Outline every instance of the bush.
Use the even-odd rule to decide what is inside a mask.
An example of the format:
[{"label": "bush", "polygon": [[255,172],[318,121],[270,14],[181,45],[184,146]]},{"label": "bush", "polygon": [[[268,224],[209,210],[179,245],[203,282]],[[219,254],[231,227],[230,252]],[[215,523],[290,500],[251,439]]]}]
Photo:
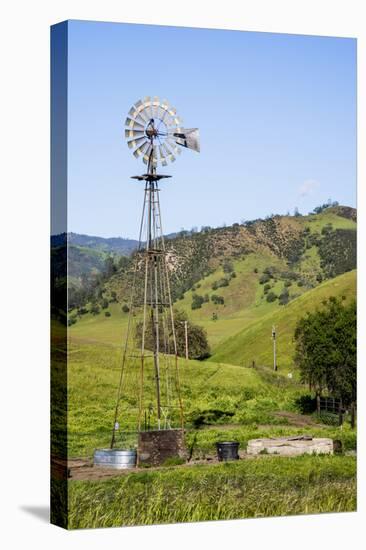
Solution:
[{"label": "bush", "polygon": [[292,286],[292,282],[289,280],[288,280],[284,282],[284,287],[288,287]]},{"label": "bush", "polygon": [[128,305],[126,304],[124,304],[121,309],[122,309],[123,314],[124,313],[128,313],[130,311]]},{"label": "bush", "polygon": [[192,296],[192,300],[191,309],[193,310],[201,308],[203,303],[204,303],[204,298],[201,296],[197,294],[193,294]]},{"label": "bush", "polygon": [[301,281],[298,281],[297,285],[298,287],[302,287],[304,285],[303,281],[299,280]]},{"label": "bush", "polygon": [[258,273],[258,268],[254,268],[253,272],[254,270],[254,273]]},{"label": "bush", "polygon": [[100,313],[100,308],[97,304],[93,304],[90,309],[90,313],[94,315],[96,315]]},{"label": "bush", "polygon": [[277,270],[274,266],[267,266],[263,271],[263,273],[268,275],[271,278],[273,278]]},{"label": "bush", "polygon": [[[210,350],[207,337],[207,333],[203,327],[193,324],[188,318],[187,314],[183,311],[174,310],[174,325],[177,347],[178,356],[185,357],[185,323],[187,320],[188,328],[188,345],[189,359],[195,359],[200,360],[207,359],[210,355]],[[163,326],[163,321],[160,315],[159,320],[159,341],[160,349],[164,349],[166,343],[170,343],[170,349],[173,349],[173,336],[171,328],[169,326],[168,342],[166,342]],[[150,350],[154,350],[154,343],[151,318],[149,317],[146,327],[145,338],[145,347]],[[141,320],[135,327],[135,333],[137,346],[141,346],[143,324]]]},{"label": "bush", "polygon": [[105,312],[105,317],[111,317],[111,313],[108,311]]},{"label": "bush", "polygon": [[229,260],[225,260],[223,264],[223,271],[226,273],[230,273],[234,271],[234,269],[233,265]]},{"label": "bush", "polygon": [[307,394],[308,395],[303,395],[295,399],[295,405],[297,409],[302,414],[310,414],[316,411],[316,398],[313,398],[311,395]]},{"label": "bush", "polygon": [[277,295],[273,292],[269,292],[267,295],[267,302],[273,302],[277,299]]},{"label": "bush", "polygon": [[71,316],[68,317],[67,325],[70,326],[71,326],[77,322],[77,319],[75,315]]},{"label": "bush", "polygon": [[279,297],[279,304],[282,305],[286,305],[289,301],[289,293],[286,287],[281,293]]},{"label": "bush", "polygon": [[236,278],[237,276],[235,272],[232,272],[230,275],[231,278]]},{"label": "bush", "polygon": [[269,291],[271,287],[272,286],[268,283],[267,282],[264,286],[264,291],[265,293]]},{"label": "bush", "polygon": [[259,279],[259,283],[261,284],[265,284],[266,283],[270,280],[270,276],[266,273],[263,273]]},{"label": "bush", "polygon": [[223,296],[218,295],[214,294],[211,297],[212,302],[215,304],[219,304],[223,305],[224,304],[224,300]]},{"label": "bush", "polygon": [[104,309],[108,308],[109,304],[109,303],[107,299],[103,299],[102,302],[102,309]]}]

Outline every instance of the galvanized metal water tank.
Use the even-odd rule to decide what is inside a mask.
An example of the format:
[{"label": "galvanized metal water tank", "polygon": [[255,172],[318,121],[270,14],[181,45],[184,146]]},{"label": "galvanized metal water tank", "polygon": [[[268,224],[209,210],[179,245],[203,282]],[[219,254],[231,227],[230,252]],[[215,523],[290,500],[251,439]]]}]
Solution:
[{"label": "galvanized metal water tank", "polygon": [[94,466],[117,469],[124,469],[135,468],[137,459],[137,454],[136,450],[130,449],[97,449],[94,453]]}]

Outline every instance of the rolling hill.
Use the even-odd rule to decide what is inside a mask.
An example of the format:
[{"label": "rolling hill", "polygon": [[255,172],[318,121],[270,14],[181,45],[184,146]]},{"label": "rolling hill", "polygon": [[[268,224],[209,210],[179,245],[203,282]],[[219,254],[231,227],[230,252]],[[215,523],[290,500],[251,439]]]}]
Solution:
[{"label": "rolling hill", "polygon": [[332,296],[344,297],[347,301],[355,298],[356,290],[356,271],[352,271],[325,282],[300,296],[281,308],[268,313],[256,321],[247,324],[246,328],[227,339],[218,346],[210,360],[217,362],[226,362],[239,365],[248,366],[254,361],[260,365],[271,366],[273,359],[271,332],[272,326],[275,325],[277,336],[277,361],[280,370],[293,368],[293,358],[294,348],[293,335],[297,321],[308,312],[312,311],[322,306],[322,301]]},{"label": "rolling hill", "polygon": [[[324,297],[332,295],[355,296],[356,274],[356,210],[348,207],[337,206],[306,216],[277,216],[222,228],[203,228],[201,232],[177,234],[167,241],[168,254],[171,273],[174,308],[185,311],[193,322],[205,327],[214,361],[248,366],[253,360],[264,365],[271,365],[272,346],[270,336],[272,323],[277,325],[279,364],[286,369],[291,367],[293,349],[292,334],[298,314],[318,305]],[[71,333],[77,339],[118,345],[121,341],[129,314],[122,311],[122,306],[128,304],[133,258],[124,258],[123,265],[118,266],[96,286],[98,293],[93,301],[98,313],[91,314],[91,305],[86,304],[81,314],[74,309]],[[95,249],[89,249],[92,254],[102,254]]]}]

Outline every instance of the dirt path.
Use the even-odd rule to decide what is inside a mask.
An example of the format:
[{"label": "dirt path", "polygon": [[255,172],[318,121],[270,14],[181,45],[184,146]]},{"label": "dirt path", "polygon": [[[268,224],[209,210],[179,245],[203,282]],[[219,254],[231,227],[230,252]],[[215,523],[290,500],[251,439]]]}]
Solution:
[{"label": "dirt path", "polygon": [[299,427],[320,427],[320,425],[315,422],[311,417],[287,411],[279,411],[273,413],[276,417],[285,419],[288,421],[288,425]]}]

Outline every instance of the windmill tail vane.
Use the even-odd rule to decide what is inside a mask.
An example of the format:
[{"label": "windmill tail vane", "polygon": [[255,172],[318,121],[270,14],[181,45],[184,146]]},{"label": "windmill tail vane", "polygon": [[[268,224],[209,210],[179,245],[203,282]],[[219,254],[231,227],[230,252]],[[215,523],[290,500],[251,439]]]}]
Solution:
[{"label": "windmill tail vane", "polygon": [[125,121],[125,135],[128,145],[136,159],[140,158],[147,167],[147,173],[132,178],[145,182],[144,197],[141,219],[138,248],[135,254],[128,315],[127,332],[122,353],[120,377],[117,395],[111,444],[113,449],[119,434],[122,438],[122,432],[158,429],[170,429],[175,426],[184,427],[183,406],[180,389],[177,339],[170,280],[170,266],[163,232],[158,181],[172,176],[156,173],[158,163],[165,167],[170,162],[174,162],[183,148],[200,152],[199,132],[198,128],[185,129],[175,109],[165,100],[160,101],[157,97],[147,97],[132,106]]}]

